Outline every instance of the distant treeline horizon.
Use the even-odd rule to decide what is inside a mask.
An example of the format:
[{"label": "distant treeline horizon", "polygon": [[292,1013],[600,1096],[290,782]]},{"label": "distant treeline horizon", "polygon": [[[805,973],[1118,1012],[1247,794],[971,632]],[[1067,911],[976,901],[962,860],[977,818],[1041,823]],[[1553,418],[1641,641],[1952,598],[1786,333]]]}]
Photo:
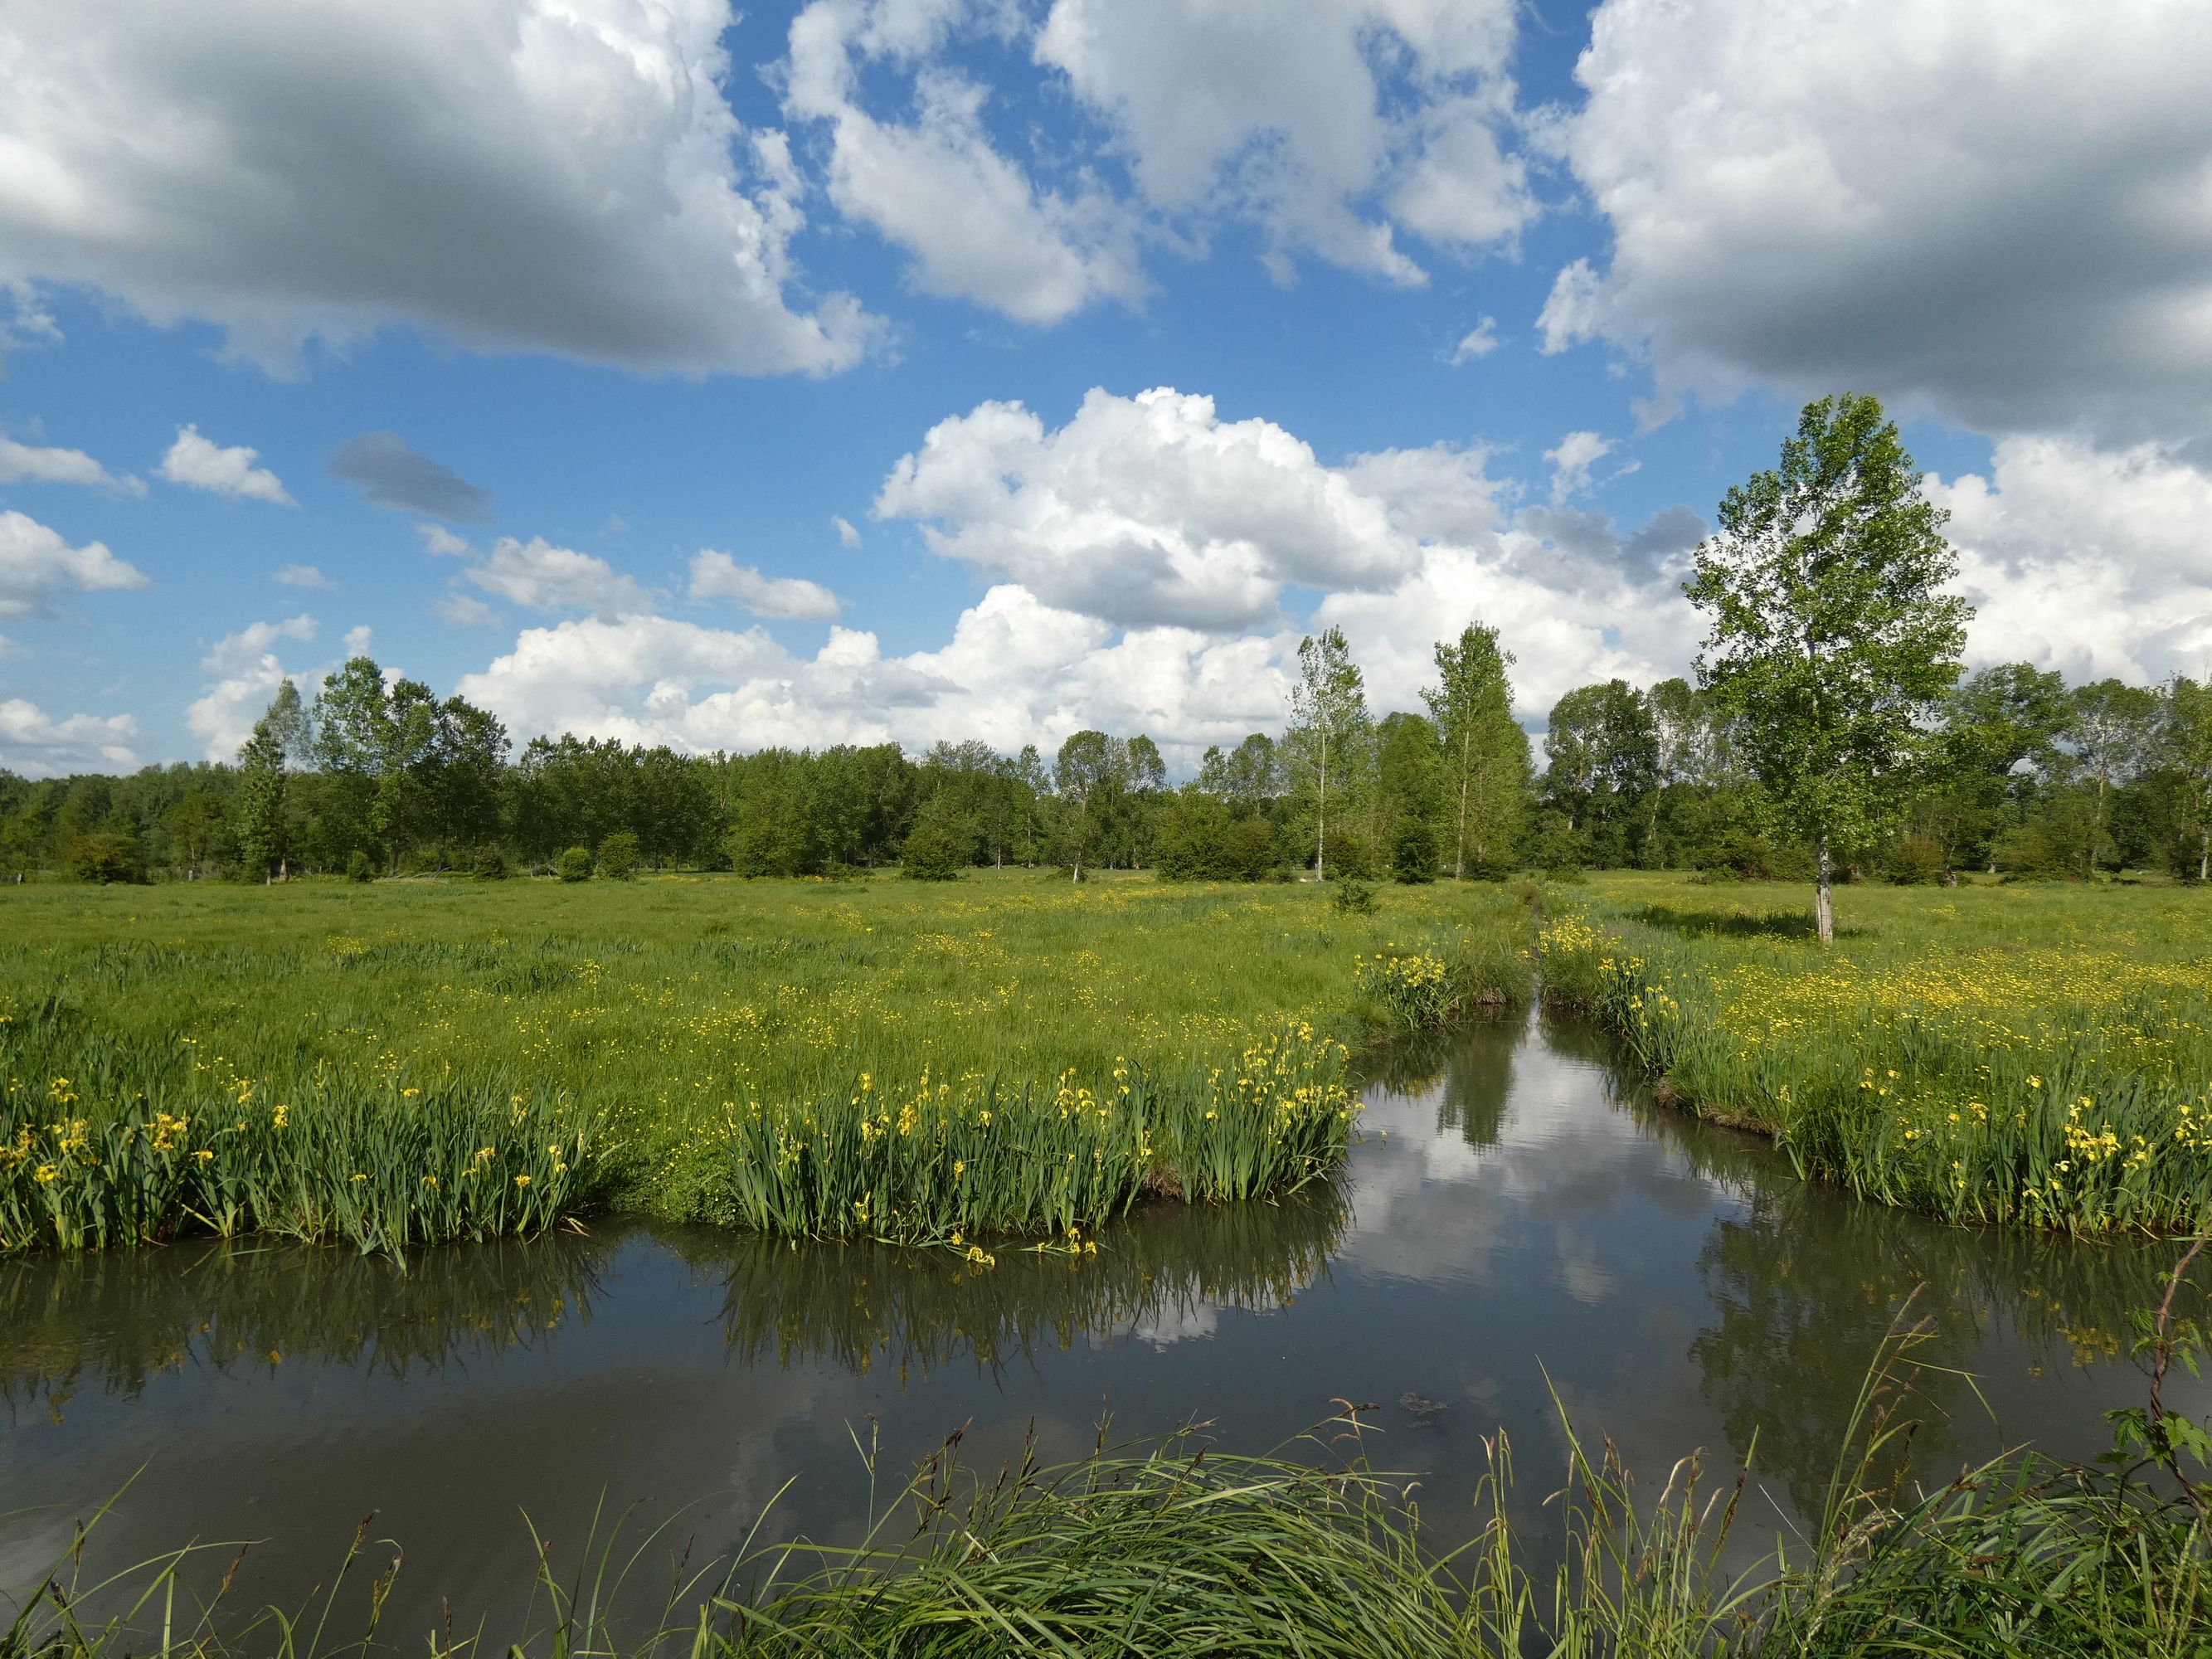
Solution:
[{"label": "distant treeline horizon", "polygon": [[[1161,750],[1147,735],[1077,732],[1053,754],[941,741],[916,755],[894,743],[703,755],[567,734],[514,745],[495,716],[356,657],[328,677],[312,702],[285,684],[234,762],[179,763],[33,781],[0,769],[0,872],[126,880],[180,877],[267,880],[313,873],[492,875],[605,866],[805,877],[897,865],[934,877],[993,865],[1152,869],[1168,878],[1259,879],[1305,873],[1413,880],[1584,867],[1698,869],[1746,877],[1804,878],[1812,853],[1769,832],[1729,723],[1700,690],[1679,677],[1640,687],[1618,678],[1575,688],[1553,705],[1538,755],[1511,714],[1510,658],[1491,629],[1475,625],[1437,648],[1437,676],[1418,711],[1372,715],[1346,643],[1337,630],[1305,641],[1289,726],[1207,750],[1194,777],[1171,786]],[[1928,730],[1902,832],[1842,853],[1850,874],[1921,881],[1968,869],[2039,878],[2152,868],[2203,879],[2212,841],[2212,690],[2183,676],[2152,687],[2108,678],[2080,684],[2019,662],[1984,667],[1958,681]]]}]

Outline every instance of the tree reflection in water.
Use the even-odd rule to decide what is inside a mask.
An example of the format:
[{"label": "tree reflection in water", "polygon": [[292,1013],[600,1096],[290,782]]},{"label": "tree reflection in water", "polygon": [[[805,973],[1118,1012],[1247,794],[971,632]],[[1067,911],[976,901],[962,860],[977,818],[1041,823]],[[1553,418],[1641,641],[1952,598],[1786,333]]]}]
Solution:
[{"label": "tree reflection in water", "polygon": [[558,1234],[529,1242],[505,1240],[416,1250],[403,1269],[382,1257],[288,1245],[261,1247],[249,1243],[0,1259],[0,1399],[14,1411],[40,1406],[58,1418],[71,1395],[88,1385],[122,1396],[137,1396],[154,1375],[204,1367],[228,1373],[305,1360],[339,1364],[399,1379],[478,1355],[546,1341],[569,1322],[588,1318],[606,1247],[592,1239]]},{"label": "tree reflection in water", "polygon": [[2116,1359],[2124,1356],[2131,1311],[2156,1306],[2174,1251],[2136,1241],[2091,1246],[2052,1235],[1951,1228],[1807,1186],[1770,1184],[1755,1194],[1745,1218],[1717,1225],[1698,1262],[1716,1317],[1691,1343],[1706,1399],[1725,1420],[1732,1444],[1745,1445],[1758,1431],[1758,1466],[1781,1479],[1802,1513],[1816,1514],[1871,1353],[1911,1297],[1908,1318],[1926,1323],[1934,1339],[1920,1351],[1912,1414],[1922,1424],[1911,1455],[1921,1466],[1985,1452],[2006,1424],[1994,1424],[1967,1372],[2003,1327],[2043,1365]]},{"label": "tree reflection in water", "polygon": [[1364,1085],[1408,1099],[1435,1096],[1438,1132],[1458,1131],[1471,1149],[1480,1151],[1498,1145],[1510,1096],[1516,1043],[1510,1037],[1519,1030],[1522,1016],[1517,1012],[1483,1021],[1504,1030],[1486,1031],[1451,1030],[1419,1035],[1363,1057],[1360,1073]]}]

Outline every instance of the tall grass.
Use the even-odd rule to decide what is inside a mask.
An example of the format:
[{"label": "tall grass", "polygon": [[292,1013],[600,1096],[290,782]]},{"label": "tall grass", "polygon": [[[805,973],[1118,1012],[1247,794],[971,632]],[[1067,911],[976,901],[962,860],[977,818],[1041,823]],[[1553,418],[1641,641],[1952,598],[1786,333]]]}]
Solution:
[{"label": "tall grass", "polygon": [[[2212,953],[2182,908],[2199,896],[2094,891],[2017,901],[2002,889],[1933,896],[1847,895],[1845,921],[1863,902],[1865,919],[1825,953],[1759,910],[1698,911],[1622,902],[1638,889],[1619,882],[1610,900],[1553,919],[1539,945],[1547,995],[1586,1007],[1617,1030],[1667,1097],[1707,1115],[1771,1133],[1805,1174],[1841,1182],[1861,1198],[1922,1210],[1955,1222],[2023,1224],[2081,1233],[2193,1231],[2212,1224]],[[2103,917],[2100,943],[2050,944]]]},{"label": "tall grass", "polygon": [[[1335,1164],[1346,1140],[1354,1049],[1395,1026],[1451,1018],[1479,1000],[1527,994],[1523,899],[1474,884],[1386,894],[1375,916],[1344,917],[1317,891],[1105,882],[1081,890],[1012,876],[929,889],[890,881],[818,884],[675,880],[637,884],[176,888],[123,893],[7,890],[0,917],[0,1249],[112,1248],[199,1233],[263,1232],[395,1253],[423,1243],[530,1231],[599,1205],[789,1234],[937,1241],[1092,1225],[1152,1194],[1224,1202],[1293,1190]],[[1409,1012],[1364,981],[1360,963],[1386,958],[1443,963],[1456,994]]]}]

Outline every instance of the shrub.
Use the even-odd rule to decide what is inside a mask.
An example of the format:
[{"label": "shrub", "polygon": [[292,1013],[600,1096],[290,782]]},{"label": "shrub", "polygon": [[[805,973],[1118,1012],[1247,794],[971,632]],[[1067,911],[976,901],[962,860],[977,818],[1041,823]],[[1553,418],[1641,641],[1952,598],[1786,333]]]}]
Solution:
[{"label": "shrub", "polygon": [[472,860],[471,873],[478,880],[503,880],[510,875],[510,868],[504,851],[497,843],[489,843],[478,849]]},{"label": "shrub", "polygon": [[2060,879],[2072,873],[2069,862],[2055,842],[2039,825],[2026,824],[2009,830],[1997,838],[1991,849],[1992,860],[2000,872],[2014,880]]},{"label": "shrub", "polygon": [[636,877],[640,855],[639,840],[634,833],[625,830],[608,835],[600,844],[598,860],[598,872],[601,878],[611,880],[631,880]]},{"label": "shrub", "polygon": [[1540,872],[1556,878],[1580,875],[1583,863],[1580,841],[1562,818],[1553,817],[1538,830],[1530,847],[1532,861]]},{"label": "shrub", "polygon": [[587,881],[592,877],[593,862],[590,849],[581,847],[571,847],[562,854],[556,864],[556,873],[560,880],[565,883],[577,883]]},{"label": "shrub", "polygon": [[1767,879],[1771,874],[1771,849],[1765,839],[1748,830],[1734,824],[1723,830],[1697,852],[1693,861],[1698,870],[1720,877],[1749,880]]},{"label": "shrub", "polygon": [[[1787,844],[1780,847],[1770,847],[1767,854],[1767,874],[1775,880],[1794,884],[1809,883],[1815,878],[1817,862],[1814,849],[1806,845]],[[1848,866],[1840,864],[1832,871],[1832,879],[1846,884],[1852,878]]]},{"label": "shrub", "polygon": [[941,825],[926,824],[908,836],[901,851],[901,875],[912,880],[947,881],[959,878],[963,865],[960,848],[954,836]]},{"label": "shrub", "polygon": [[1220,843],[1220,872],[1223,878],[1255,882],[1265,879],[1276,864],[1273,835],[1267,822],[1255,815],[1232,821],[1224,831]]},{"label": "shrub", "polygon": [[792,878],[817,872],[823,861],[823,848],[802,799],[788,790],[769,790],[740,799],[738,822],[725,842],[735,872],[748,878]]},{"label": "shrub", "polygon": [[1328,831],[1325,839],[1326,870],[1330,875],[1353,879],[1370,879],[1375,873],[1373,850],[1365,838],[1353,831],[1334,827]]},{"label": "shrub", "polygon": [[1405,884],[1427,883],[1435,879],[1437,861],[1436,837],[1432,824],[1409,813],[1401,818],[1394,835],[1392,847],[1392,874],[1396,881]]},{"label": "shrub", "polygon": [[1155,850],[1154,867],[1164,879],[1265,880],[1276,864],[1273,835],[1265,820],[1255,815],[1232,819],[1216,803],[1201,801],[1171,806],[1163,818],[1161,834]]},{"label": "shrub", "polygon": [[1366,882],[1355,877],[1346,877],[1335,881],[1333,899],[1334,907],[1339,913],[1362,916],[1374,914],[1376,908],[1374,888]]},{"label": "shrub", "polygon": [[1941,845],[1933,837],[1911,835],[1901,839],[1891,851],[1887,862],[1887,877],[1892,884],[1903,885],[1934,884],[1941,880],[1947,866]]},{"label": "shrub", "polygon": [[143,883],[147,878],[143,850],[136,836],[119,833],[96,833],[80,837],[70,848],[70,870],[81,880],[106,884],[113,883]]},{"label": "shrub", "polygon": [[348,859],[345,874],[349,881],[365,883],[375,879],[375,868],[365,850],[356,848]]}]

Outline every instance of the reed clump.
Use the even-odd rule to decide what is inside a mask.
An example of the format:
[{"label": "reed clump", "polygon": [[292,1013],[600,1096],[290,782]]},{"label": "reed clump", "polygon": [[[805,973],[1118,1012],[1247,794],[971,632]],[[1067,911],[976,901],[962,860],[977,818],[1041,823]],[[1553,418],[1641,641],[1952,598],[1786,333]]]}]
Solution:
[{"label": "reed clump", "polygon": [[71,1076],[52,1075],[41,1091],[11,1079],[5,1141],[0,1141],[0,1254],[43,1246],[74,1252],[158,1243],[192,1232],[227,1238],[255,1233],[303,1242],[343,1241],[366,1252],[402,1253],[412,1246],[535,1234],[591,1201],[604,1148],[596,1116],[542,1089],[528,1095],[479,1085],[356,1084],[318,1071],[276,1084],[195,1064],[183,1085],[155,1097],[88,1102]]},{"label": "reed clump", "polygon": [[728,1103],[722,1123],[705,1128],[691,1152],[717,1160],[728,1220],[760,1231],[808,1237],[868,1237],[901,1243],[945,1238],[981,1262],[988,1254],[975,1239],[989,1233],[1043,1231],[1073,1237],[1082,1226],[1123,1214],[1147,1193],[1218,1203],[1294,1192],[1326,1174],[1342,1157],[1356,1106],[1346,1084],[1347,1049],[1299,1022],[1264,1029],[1241,1054],[1199,1074],[1158,1079],[1121,1058],[1097,1089],[1068,1070],[1043,1088],[975,1073],[882,1090],[864,1073],[842,1100]]}]

